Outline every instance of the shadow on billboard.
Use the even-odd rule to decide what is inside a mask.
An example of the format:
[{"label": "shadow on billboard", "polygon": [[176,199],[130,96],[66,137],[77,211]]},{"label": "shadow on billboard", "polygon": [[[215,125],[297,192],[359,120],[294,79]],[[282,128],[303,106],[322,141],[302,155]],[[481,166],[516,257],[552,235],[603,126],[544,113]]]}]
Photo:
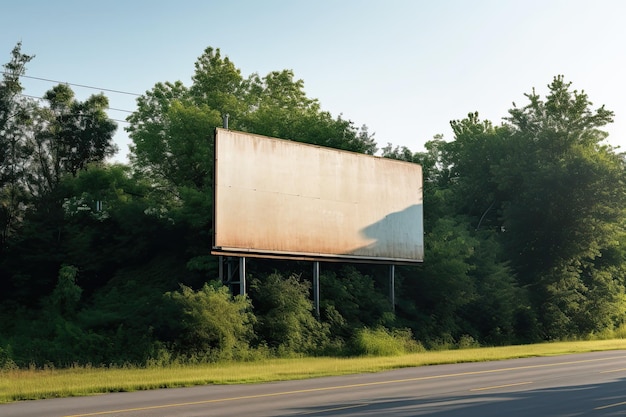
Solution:
[{"label": "shadow on billboard", "polygon": [[390,213],[378,221],[362,229],[360,232],[364,238],[373,242],[349,252],[348,255],[363,257],[381,256],[381,254],[387,254],[394,257],[404,259],[423,259],[423,242],[421,226],[423,215],[423,205],[412,205],[401,211]]}]

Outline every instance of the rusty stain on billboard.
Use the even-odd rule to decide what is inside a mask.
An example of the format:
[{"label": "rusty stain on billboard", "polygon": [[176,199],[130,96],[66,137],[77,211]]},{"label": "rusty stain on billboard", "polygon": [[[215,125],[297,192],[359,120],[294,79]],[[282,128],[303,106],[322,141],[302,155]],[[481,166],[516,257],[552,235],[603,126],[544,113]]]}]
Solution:
[{"label": "rusty stain on billboard", "polygon": [[268,257],[328,260],[387,262],[423,262],[423,224],[422,171],[420,165],[399,161],[218,128],[215,135],[215,170],[214,207],[215,213],[213,253]]}]

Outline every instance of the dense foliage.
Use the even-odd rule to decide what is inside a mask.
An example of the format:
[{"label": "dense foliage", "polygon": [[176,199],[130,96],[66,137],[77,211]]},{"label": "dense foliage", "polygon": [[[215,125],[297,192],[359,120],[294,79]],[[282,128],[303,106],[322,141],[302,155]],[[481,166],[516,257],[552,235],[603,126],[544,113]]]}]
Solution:
[{"label": "dense foliage", "polygon": [[0,365],[147,364],[187,361],[250,360],[258,357],[302,355],[391,354],[441,347],[509,344],[609,334],[626,323],[625,156],[604,143],[607,134],[601,129],[613,120],[613,113],[603,107],[594,109],[585,92],[573,90],[561,75],[551,80],[545,99],[532,91],[523,107],[514,106],[499,126],[479,119],[477,112],[451,122],[454,136],[449,142],[438,136],[427,142],[423,153],[388,145],[381,150],[381,156],[419,163],[424,167],[425,264],[396,267],[396,306],[389,305],[386,266],[322,264],[320,317],[314,316],[308,263],[253,259],[248,263],[249,287],[246,295],[235,294],[219,282],[217,258],[209,255],[212,225],[212,133],[227,112],[233,129],[369,154],[379,152],[372,135],[342,117],[334,117],[304,93],[304,84],[288,70],[245,76],[217,49],[207,48],[197,61],[191,87],[179,81],[159,83],[140,97],[127,129],[133,142],[129,166],[105,162],[116,151],[111,138],[117,126],[106,116],[107,98],[99,94],[79,103],[68,85],[54,86],[40,103],[21,95],[20,79],[33,56],[24,55],[18,43],[4,68],[0,99]]}]

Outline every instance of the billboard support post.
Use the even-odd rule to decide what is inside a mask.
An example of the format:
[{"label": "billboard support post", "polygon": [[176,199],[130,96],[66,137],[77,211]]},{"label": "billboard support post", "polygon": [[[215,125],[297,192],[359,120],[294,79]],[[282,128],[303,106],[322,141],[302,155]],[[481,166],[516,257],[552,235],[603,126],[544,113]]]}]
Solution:
[{"label": "billboard support post", "polygon": [[393,264],[389,265],[389,295],[392,311],[394,314],[395,312],[395,266],[396,265]]},{"label": "billboard support post", "polygon": [[246,292],[246,257],[219,256],[219,278],[222,283],[227,286],[234,295],[235,285],[239,284],[239,294],[244,295]]},{"label": "billboard support post", "polygon": [[244,257],[240,257],[239,260],[239,288],[240,286],[239,294],[241,295],[245,295],[246,293],[246,258]]},{"label": "billboard support post", "polygon": [[313,296],[315,312],[317,318],[320,319],[320,283],[319,279],[320,271],[320,266],[319,261],[313,261]]},{"label": "billboard support post", "polygon": [[225,283],[224,274],[224,256],[220,255],[218,259],[218,274],[220,282]]}]

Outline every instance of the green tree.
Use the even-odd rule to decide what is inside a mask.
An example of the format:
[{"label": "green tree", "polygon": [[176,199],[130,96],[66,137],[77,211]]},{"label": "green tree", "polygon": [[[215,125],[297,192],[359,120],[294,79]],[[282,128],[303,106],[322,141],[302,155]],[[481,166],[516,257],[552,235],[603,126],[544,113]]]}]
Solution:
[{"label": "green tree", "polygon": [[594,262],[608,248],[612,246],[622,232],[624,223],[624,207],[626,195],[624,159],[602,141],[608,136],[601,128],[613,121],[613,113],[602,106],[593,110],[586,93],[570,89],[571,85],[558,75],[551,83],[545,101],[534,92],[527,95],[530,103],[523,107],[511,109],[507,123],[511,131],[510,146],[523,152],[515,153],[511,150],[494,171],[500,189],[507,193],[509,199],[502,207],[503,225],[506,231],[508,251],[521,283],[530,287],[544,323],[546,337],[558,337],[597,330],[596,326],[589,327],[589,320],[574,321],[589,308],[600,314],[621,297],[619,291],[603,300],[595,298],[600,304],[594,306],[586,302],[591,294],[605,287],[595,271]]},{"label": "green tree", "polygon": [[[443,147],[446,163],[450,168],[451,189],[455,197],[450,200],[457,212],[467,215],[477,231],[495,233],[504,250],[502,257],[508,260],[519,285],[527,290],[534,310],[543,324],[543,337],[548,338],[585,334],[605,326],[621,307],[622,285],[611,285],[596,268],[597,261],[614,243],[623,232],[624,216],[624,158],[603,142],[607,135],[601,128],[613,120],[613,114],[602,106],[594,111],[586,93],[571,90],[571,85],[558,75],[551,83],[545,100],[534,92],[526,95],[530,103],[521,108],[514,107],[502,126],[494,127],[489,121],[479,121],[477,113],[471,113],[466,119],[451,122],[456,139]],[[596,320],[582,319],[591,310],[593,316],[605,318]],[[602,299],[593,294],[605,294]]]},{"label": "green tree", "polygon": [[229,114],[236,122],[248,109],[249,103],[245,101],[246,92],[250,86],[249,81],[244,83],[241,72],[227,56],[222,58],[220,48],[207,47],[202,54],[196,61],[194,74],[192,78],[193,84],[189,90],[190,96],[195,104],[199,106],[204,106],[222,115]]},{"label": "green tree", "polygon": [[134,168],[143,173],[170,193],[176,193],[175,187],[194,185],[200,189],[210,185],[211,176],[212,139],[213,129],[220,124],[221,117],[219,112],[205,105],[193,105],[188,98],[188,90],[179,82],[174,83],[159,83],[150,91],[137,99],[138,110],[129,117],[130,126],[127,128],[133,141],[131,148],[131,162]]},{"label": "green tree", "polygon": [[29,134],[32,121],[33,103],[21,96],[23,89],[20,82],[20,77],[26,72],[26,64],[35,57],[21,53],[21,43],[18,43],[12,51],[10,63],[4,64],[3,78],[0,84],[0,241],[0,254],[5,247],[7,238],[14,232],[23,214],[26,200],[26,191],[24,163],[30,152],[24,143]]},{"label": "green tree", "polygon": [[469,216],[476,230],[482,230],[499,231],[501,225],[497,215],[504,201],[508,196],[498,187],[497,176],[494,172],[495,167],[502,161],[506,154],[505,148],[509,135],[508,127],[502,126],[496,127],[489,121],[484,121],[479,119],[478,113],[469,113],[466,119],[450,121],[455,140],[444,145],[442,150],[446,164],[449,168],[449,180],[457,198],[451,200],[456,212]]},{"label": "green tree", "polygon": [[113,142],[113,135],[117,125],[107,117],[105,110],[108,106],[108,99],[102,94],[90,96],[85,102],[80,102],[74,98],[74,92],[66,85],[58,85],[45,93],[44,97],[50,105],[40,110],[40,125],[28,145],[34,152],[29,164],[29,186],[34,195],[40,197],[50,193],[55,190],[64,175],[76,175],[78,171],[85,169],[89,163],[102,162],[108,157],[114,155],[117,149]]},{"label": "green tree", "polygon": [[295,79],[292,70],[272,71],[262,79],[256,75],[250,77],[245,101],[250,102],[250,107],[243,120],[240,124],[242,130],[273,137],[288,139],[334,148],[369,154],[374,154],[377,149],[373,136],[369,134],[366,125],[357,130],[351,121],[343,119],[341,115],[334,119],[329,112],[322,111],[318,100],[309,98],[304,91],[304,81]]}]

